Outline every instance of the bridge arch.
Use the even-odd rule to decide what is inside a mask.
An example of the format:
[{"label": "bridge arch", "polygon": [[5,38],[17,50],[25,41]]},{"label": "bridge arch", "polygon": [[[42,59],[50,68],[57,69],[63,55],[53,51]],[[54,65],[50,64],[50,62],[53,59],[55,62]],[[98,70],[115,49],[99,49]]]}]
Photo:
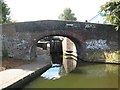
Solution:
[{"label": "bridge arch", "polygon": [[61,36],[69,38],[75,45],[77,53],[78,58],[81,58],[83,56],[83,52],[85,45],[83,36],[77,33],[67,30],[66,31],[60,30],[62,31],[58,30],[60,31],[55,30],[53,31],[49,31],[45,32],[47,31],[40,33],[39,33],[35,36],[34,37],[34,42],[33,40],[32,45],[30,51],[30,58],[33,59],[35,58],[35,55],[33,53],[35,52],[34,48],[39,40],[45,37],[52,36]]}]

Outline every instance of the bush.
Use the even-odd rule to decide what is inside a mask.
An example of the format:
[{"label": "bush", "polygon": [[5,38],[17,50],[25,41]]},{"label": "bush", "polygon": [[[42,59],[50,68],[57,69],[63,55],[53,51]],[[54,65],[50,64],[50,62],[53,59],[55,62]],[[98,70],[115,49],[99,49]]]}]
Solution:
[{"label": "bush", "polygon": [[2,58],[7,58],[8,56],[8,50],[7,49],[3,49],[2,52]]},{"label": "bush", "polygon": [[106,60],[106,61],[111,62],[119,62],[120,52],[120,50],[116,51],[114,51],[104,52],[104,53]]}]

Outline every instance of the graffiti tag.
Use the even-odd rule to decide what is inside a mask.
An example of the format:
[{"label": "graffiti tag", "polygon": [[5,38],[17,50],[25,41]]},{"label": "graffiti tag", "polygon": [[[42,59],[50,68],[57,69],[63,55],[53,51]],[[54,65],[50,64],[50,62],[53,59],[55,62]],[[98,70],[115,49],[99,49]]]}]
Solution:
[{"label": "graffiti tag", "polygon": [[93,24],[85,24],[85,29],[91,28],[95,28],[95,25]]},{"label": "graffiti tag", "polygon": [[86,41],[86,48],[89,49],[102,49],[107,50],[105,49],[110,49],[106,42],[108,41],[106,40],[98,39],[100,40],[90,40]]}]

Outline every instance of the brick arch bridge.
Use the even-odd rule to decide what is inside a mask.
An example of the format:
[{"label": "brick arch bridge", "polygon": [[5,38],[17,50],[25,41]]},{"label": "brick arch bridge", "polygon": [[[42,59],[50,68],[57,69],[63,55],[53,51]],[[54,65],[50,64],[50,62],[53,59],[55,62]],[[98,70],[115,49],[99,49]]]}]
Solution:
[{"label": "brick arch bridge", "polygon": [[[64,36],[70,38],[75,44],[77,49],[78,57],[85,60],[90,60],[92,55],[96,53],[101,53],[106,51],[110,51],[110,50],[114,51],[118,50],[118,32],[115,31],[113,26],[111,25],[107,25],[91,23],[81,22],[62,21],[54,20],[45,20],[41,21],[25,22],[14,23],[8,24],[3,24],[2,27],[2,32],[3,48],[7,49],[9,53],[9,56],[21,59],[31,60],[35,58],[34,52],[35,52],[34,48],[35,46],[34,44],[40,39],[46,36],[55,35]],[[100,55],[96,58],[92,58],[98,60],[100,60],[104,61],[105,58]],[[112,34],[112,38],[111,36]]]},{"label": "brick arch bridge", "polygon": [[[31,50],[33,47],[34,45],[36,48],[36,43],[42,38],[48,36],[63,36],[68,38],[75,44],[77,51],[78,56],[81,56],[83,53],[82,54],[83,50],[83,49],[85,45],[83,44],[85,44],[83,39],[82,35],[79,34],[75,32],[71,31],[71,33],[69,30],[63,31],[65,30],[62,30],[58,31],[48,31],[43,33],[42,31],[42,34],[40,33],[39,32],[37,36],[34,36],[35,40],[34,40]],[[31,53],[35,50],[32,51],[32,50],[29,52],[33,55],[35,54]]]}]

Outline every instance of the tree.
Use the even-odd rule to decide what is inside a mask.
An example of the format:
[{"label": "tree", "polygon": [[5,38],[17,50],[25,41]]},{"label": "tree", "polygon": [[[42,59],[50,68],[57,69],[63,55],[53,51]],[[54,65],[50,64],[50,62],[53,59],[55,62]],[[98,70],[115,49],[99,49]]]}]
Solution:
[{"label": "tree", "polygon": [[116,26],[116,30],[119,30],[120,28],[120,0],[112,0],[108,2],[105,3],[107,4],[102,5],[100,11],[102,14],[103,12],[103,16],[105,20],[105,23],[110,23]]},{"label": "tree", "polygon": [[60,13],[59,19],[63,20],[67,20],[76,21],[78,19],[76,18],[74,13],[71,12],[73,11],[69,8],[64,9],[64,11],[61,15]]},{"label": "tree", "polygon": [[5,23],[10,22],[10,9],[4,1],[5,0],[0,0],[0,23]]}]

